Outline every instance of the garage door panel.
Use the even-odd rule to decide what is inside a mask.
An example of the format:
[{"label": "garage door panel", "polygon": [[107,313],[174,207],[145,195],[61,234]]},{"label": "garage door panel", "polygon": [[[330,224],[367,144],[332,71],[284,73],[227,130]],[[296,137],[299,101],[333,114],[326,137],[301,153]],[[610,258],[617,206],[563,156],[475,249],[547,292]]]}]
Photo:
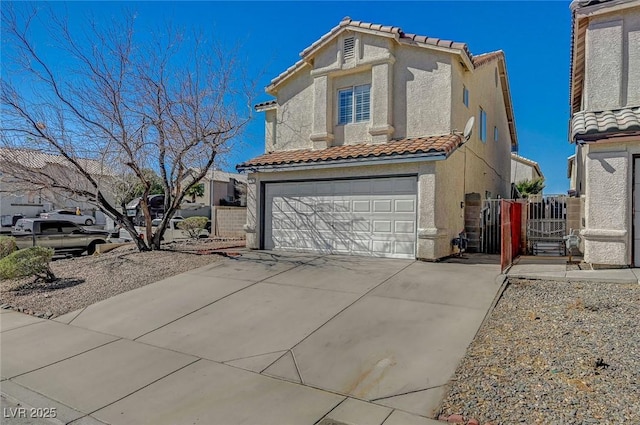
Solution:
[{"label": "garage door panel", "polygon": [[412,221],[395,221],[394,226],[394,232],[398,234],[398,233],[413,234],[415,231],[414,222]]},{"label": "garage door panel", "polygon": [[352,231],[355,233],[369,233],[371,230],[371,221],[367,219],[363,218],[358,218],[353,221]]},{"label": "garage door panel", "polygon": [[415,258],[416,228],[416,178],[383,178],[372,179],[292,183],[275,183],[266,185],[266,218],[271,217],[265,224],[265,248],[344,254],[352,254],[387,257]]},{"label": "garage door panel", "polygon": [[374,220],[373,223],[373,232],[376,233],[391,233],[392,227],[392,222],[389,220]]},{"label": "garage door panel", "polygon": [[333,211],[336,212],[350,212],[350,201],[347,199],[341,199],[333,201]]},{"label": "garage door panel", "polygon": [[399,212],[404,212],[415,213],[415,201],[411,199],[404,199],[400,200],[395,200],[394,211]]},{"label": "garage door panel", "polygon": [[355,200],[353,201],[352,210],[354,212],[370,212],[371,210],[371,202],[368,200]]},{"label": "garage door panel", "polygon": [[394,253],[399,256],[405,255],[413,257],[415,257],[415,241],[407,242],[396,241],[395,244],[394,249]]},{"label": "garage door panel", "polygon": [[390,254],[394,251],[392,251],[393,243],[392,241],[378,241],[374,240],[372,244],[372,251],[376,254]]},{"label": "garage door panel", "polygon": [[374,200],[373,203],[373,212],[377,213],[381,212],[384,213],[391,212],[392,210],[392,204],[391,200],[386,199],[384,200]]}]

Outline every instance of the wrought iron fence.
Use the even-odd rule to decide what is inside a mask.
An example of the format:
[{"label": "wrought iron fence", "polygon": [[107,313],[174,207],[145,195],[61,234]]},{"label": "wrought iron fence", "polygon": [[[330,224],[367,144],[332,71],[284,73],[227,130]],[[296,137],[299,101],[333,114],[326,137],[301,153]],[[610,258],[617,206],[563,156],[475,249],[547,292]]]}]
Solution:
[{"label": "wrought iron fence", "polygon": [[565,256],[565,246],[563,238],[567,233],[567,200],[566,196],[560,195],[547,195],[543,196],[532,197],[528,200],[527,211],[527,247],[530,254],[537,255],[544,255]]}]

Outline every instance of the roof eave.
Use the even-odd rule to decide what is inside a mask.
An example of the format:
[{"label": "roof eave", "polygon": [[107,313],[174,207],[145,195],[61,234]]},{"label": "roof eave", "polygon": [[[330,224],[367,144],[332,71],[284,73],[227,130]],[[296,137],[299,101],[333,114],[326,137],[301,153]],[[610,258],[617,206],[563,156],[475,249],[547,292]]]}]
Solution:
[{"label": "roof eave", "polygon": [[254,108],[256,112],[264,112],[277,109],[277,104],[275,103],[271,104],[265,105],[255,105]]},{"label": "roof eave", "polygon": [[412,162],[433,161],[446,160],[455,150],[448,154],[444,152],[430,153],[410,154],[391,156],[386,156],[363,158],[354,158],[330,160],[310,162],[302,162],[281,164],[265,165],[246,165],[240,164],[235,168],[240,172],[248,171],[251,172],[269,172],[316,169],[336,168],[373,165],[380,165],[381,161],[385,164],[395,164]]},{"label": "roof eave", "polygon": [[640,136],[640,130],[610,130],[610,131],[587,133],[577,133],[572,135],[572,142],[577,144],[598,142],[604,140],[611,141],[615,141],[616,138],[626,138],[632,136]]},{"label": "roof eave", "polygon": [[515,117],[511,95],[506,65],[506,61],[503,54],[498,60],[499,70],[503,94],[509,129],[511,137],[511,143],[512,147],[518,147],[518,142],[515,121]]}]

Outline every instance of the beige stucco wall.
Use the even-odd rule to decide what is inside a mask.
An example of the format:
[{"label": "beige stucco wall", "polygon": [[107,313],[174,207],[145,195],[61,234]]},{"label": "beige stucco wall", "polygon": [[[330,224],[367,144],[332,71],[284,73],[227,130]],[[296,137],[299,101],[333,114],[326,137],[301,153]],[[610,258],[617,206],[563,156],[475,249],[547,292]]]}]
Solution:
[{"label": "beige stucco wall", "polygon": [[[479,68],[473,72],[467,71],[457,62],[454,68],[451,90],[451,101],[452,129],[462,131],[468,119],[473,116],[475,120],[472,136],[461,149],[466,152],[465,183],[465,193],[480,193],[484,199],[489,191],[492,198],[499,196],[505,198],[510,198],[511,166],[511,141],[505,108],[500,79],[495,77],[499,62],[495,61]],[[479,110],[480,106],[486,112],[487,118],[486,142],[482,142],[480,138],[480,123]],[[465,106],[463,102],[463,85],[469,90],[469,107]],[[498,141],[494,141],[494,126],[498,127]]]},{"label": "beige stucco wall", "polygon": [[591,18],[588,25],[585,43],[585,73],[584,92],[582,109],[592,111],[616,109],[623,107],[640,105],[640,43],[640,6],[622,11],[602,14]]},{"label": "beige stucco wall", "polygon": [[[278,87],[276,94],[278,104],[277,113],[268,111],[266,115],[265,132],[265,143],[266,151],[312,148],[319,149],[334,145],[385,142],[392,138],[415,137],[448,133],[451,129],[451,118],[450,109],[452,89],[452,62],[453,54],[409,45],[399,45],[391,39],[368,34],[348,33],[356,37],[356,57],[346,63],[341,56],[342,36],[318,51],[311,65],[307,66]],[[369,122],[338,125],[337,93],[339,89],[366,84],[371,84],[371,118]]]},{"label": "beige stucco wall", "polygon": [[464,165],[464,153],[461,149],[451,155],[446,161],[436,161],[436,217],[437,227],[444,230],[445,236],[438,240],[440,245],[439,250],[444,251],[451,248],[451,240],[456,237],[465,229],[465,208],[464,173],[462,172]]},{"label": "beige stucco wall", "polygon": [[452,71],[451,67],[452,55],[447,53],[426,50],[420,47],[404,46],[396,50],[396,60],[393,86],[394,90],[393,125],[395,129],[394,138],[407,138],[448,133],[451,129],[451,97]]},{"label": "beige stucco wall", "polygon": [[585,158],[585,211],[584,215],[585,227],[581,232],[584,242],[584,260],[590,263],[608,265],[632,265],[632,207],[633,155],[640,155],[640,138],[636,142],[600,144],[593,144],[583,147]]},{"label": "beige stucco wall", "polygon": [[541,177],[534,167],[529,164],[517,160],[512,157],[511,162],[511,183],[517,183],[521,182],[525,180],[532,180]]},{"label": "beige stucco wall", "polygon": [[278,92],[278,103],[276,123],[274,133],[266,142],[266,152],[274,151],[303,149],[311,148],[310,136],[312,131],[314,100],[314,91],[313,80],[307,70],[291,78]]},{"label": "beige stucco wall", "polygon": [[[245,227],[247,234],[247,248],[260,249],[261,226],[259,215],[262,183],[287,180],[299,180],[328,178],[373,177],[414,174],[418,176],[418,208],[417,225],[418,229],[417,258],[432,260],[451,255],[451,240],[464,226],[463,211],[460,207],[460,202],[463,198],[460,179],[455,177],[456,171],[455,167],[445,166],[440,162],[428,162],[324,169],[259,173],[249,174],[249,180],[255,179],[255,183],[249,183],[248,188],[247,223]],[[436,196],[442,193],[452,193],[454,196]]]}]

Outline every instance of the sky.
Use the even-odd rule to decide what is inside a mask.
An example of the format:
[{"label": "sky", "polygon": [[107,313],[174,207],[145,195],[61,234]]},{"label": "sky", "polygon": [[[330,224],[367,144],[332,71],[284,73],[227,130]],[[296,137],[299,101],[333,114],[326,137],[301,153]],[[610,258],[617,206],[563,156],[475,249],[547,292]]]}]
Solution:
[{"label": "sky", "polygon": [[[355,20],[401,27],[405,32],[467,43],[473,55],[499,50],[505,52],[519,144],[519,154],[538,162],[546,179],[545,194],[565,194],[569,183],[566,175],[567,157],[573,154],[575,148],[568,141],[569,103],[569,69],[571,18],[568,1],[470,1],[401,1],[315,2],[309,1],[269,2],[211,2],[207,1],[189,2],[48,2],[56,13],[66,14],[73,25],[84,26],[89,14],[106,23],[119,19],[124,9],[137,13],[137,31],[156,29],[158,22],[170,22],[181,29],[205,28],[225,46],[238,48],[249,78],[256,81],[258,88],[253,104],[272,99],[263,90],[272,79],[299,60],[299,53],[335,26],[347,15]],[[230,170],[238,163],[264,153],[264,118],[262,113],[257,113],[223,168]]]}]

